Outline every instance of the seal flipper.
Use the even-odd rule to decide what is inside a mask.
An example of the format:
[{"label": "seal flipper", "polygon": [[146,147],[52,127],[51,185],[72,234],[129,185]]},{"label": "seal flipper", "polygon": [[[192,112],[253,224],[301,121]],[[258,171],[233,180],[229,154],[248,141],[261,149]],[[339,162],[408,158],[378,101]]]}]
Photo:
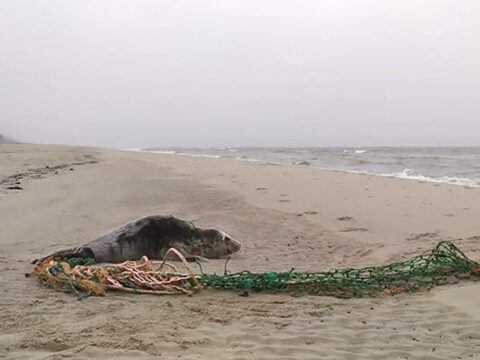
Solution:
[{"label": "seal flipper", "polygon": [[92,255],[94,255],[92,251],[88,248],[82,247],[78,247],[74,248],[71,248],[57,251],[49,255],[39,259],[35,259],[30,263],[35,264],[40,263],[44,261],[48,258],[51,257],[58,257],[64,259],[69,259],[75,257],[95,257]]}]

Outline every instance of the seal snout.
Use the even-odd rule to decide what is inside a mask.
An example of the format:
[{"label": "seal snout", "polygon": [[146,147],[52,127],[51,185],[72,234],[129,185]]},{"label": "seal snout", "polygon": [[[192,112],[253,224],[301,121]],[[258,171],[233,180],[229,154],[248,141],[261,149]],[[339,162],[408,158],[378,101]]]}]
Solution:
[{"label": "seal snout", "polygon": [[229,251],[230,255],[232,253],[238,252],[241,248],[241,244],[237,240],[233,239],[227,235],[225,237],[225,242]]}]

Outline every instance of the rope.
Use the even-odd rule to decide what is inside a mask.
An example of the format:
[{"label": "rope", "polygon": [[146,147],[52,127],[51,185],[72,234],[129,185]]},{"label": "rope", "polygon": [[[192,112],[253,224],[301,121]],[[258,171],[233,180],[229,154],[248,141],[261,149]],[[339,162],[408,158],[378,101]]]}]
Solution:
[{"label": "rope", "polygon": [[[181,294],[192,295],[194,291],[200,290],[201,286],[193,271],[184,257],[177,249],[170,248],[164,259],[172,252],[176,255],[188,270],[189,274],[180,274],[175,266],[165,261],[151,261],[145,255],[138,261],[128,261],[118,264],[112,264],[92,265],[92,259],[73,258],[64,261],[49,258],[37,265],[33,271],[43,283],[55,288],[71,289],[82,298],[92,295],[104,295],[107,289],[117,290],[139,294],[166,295],[172,295]],[[73,268],[70,264],[74,264]]]},{"label": "rope", "polygon": [[[257,273],[246,271],[231,273],[227,270],[228,257],[225,266],[225,271],[223,275],[201,273],[196,275],[184,257],[178,250],[173,248],[168,251],[163,261],[153,261],[144,256],[139,262],[129,261],[119,264],[92,265],[93,258],[75,258],[64,261],[50,258],[37,265],[33,271],[42,282],[56,288],[70,289],[82,297],[90,295],[103,295],[108,288],[127,292],[160,295],[184,294],[191,295],[202,288],[211,288],[233,290],[245,295],[252,291],[265,291],[287,293],[298,295],[305,294],[334,296],[341,298],[364,297],[380,297],[426,290],[438,285],[455,283],[463,279],[475,279],[480,277],[480,264],[470,259],[451,242],[442,241],[429,251],[405,261],[377,267],[352,268],[310,272],[295,272],[293,268],[287,272],[273,272]],[[169,253],[174,253],[182,262],[187,270],[187,274],[179,273],[176,267],[165,261]]]}]

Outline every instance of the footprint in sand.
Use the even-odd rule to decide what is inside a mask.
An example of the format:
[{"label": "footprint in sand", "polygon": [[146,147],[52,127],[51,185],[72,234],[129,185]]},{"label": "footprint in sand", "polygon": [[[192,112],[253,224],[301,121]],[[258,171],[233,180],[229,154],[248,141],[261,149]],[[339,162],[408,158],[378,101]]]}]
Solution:
[{"label": "footprint in sand", "polygon": [[366,250],[362,250],[357,252],[357,253],[359,257],[364,257],[371,254],[372,252],[373,254],[373,249],[370,249]]},{"label": "footprint in sand", "polygon": [[353,221],[355,220],[354,217],[350,216],[342,216],[336,219],[339,221]]},{"label": "footprint in sand", "polygon": [[310,211],[306,211],[302,213],[297,214],[297,216],[310,215],[317,215],[318,213],[317,211],[309,210]]},{"label": "footprint in sand", "polygon": [[422,240],[433,240],[438,239],[439,235],[439,233],[437,232],[427,232],[425,233],[416,234],[412,234],[405,240],[409,241]]},{"label": "footprint in sand", "polygon": [[368,229],[363,227],[348,227],[341,230],[339,231],[344,232],[368,232]]},{"label": "footprint in sand", "polygon": [[[475,236],[471,236],[462,238],[458,238],[457,241],[462,242],[462,246],[464,246],[464,244],[468,244],[471,246],[478,247],[476,246],[480,241],[480,235],[473,235]],[[468,249],[469,252],[475,252],[480,251],[480,250],[474,248],[472,249]]]}]

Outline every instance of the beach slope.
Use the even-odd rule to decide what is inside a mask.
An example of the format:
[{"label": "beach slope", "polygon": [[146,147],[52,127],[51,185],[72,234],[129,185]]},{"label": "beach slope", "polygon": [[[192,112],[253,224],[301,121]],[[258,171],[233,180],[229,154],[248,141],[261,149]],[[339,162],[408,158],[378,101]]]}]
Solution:
[{"label": "beach slope", "polygon": [[[110,293],[105,297],[91,297],[79,302],[74,295],[42,287],[35,278],[25,278],[24,273],[31,270],[31,260],[59,249],[83,244],[105,231],[130,220],[149,214],[170,214],[224,230],[242,242],[243,248],[229,263],[230,270],[313,270],[383,264],[408,258],[430,248],[441,239],[452,240],[473,259],[480,260],[480,189],[318,170],[306,167],[253,164],[224,159],[211,159],[83,147],[19,144],[2,144],[0,152],[0,358],[13,359],[101,358],[124,359],[130,358],[239,359],[480,359],[480,331],[478,297],[480,286],[469,282],[417,294],[385,298],[344,300],[325,297],[258,294],[242,297],[234,293],[208,290],[190,297],[161,297]],[[206,272],[223,272],[224,260],[212,260],[202,266]]]}]

